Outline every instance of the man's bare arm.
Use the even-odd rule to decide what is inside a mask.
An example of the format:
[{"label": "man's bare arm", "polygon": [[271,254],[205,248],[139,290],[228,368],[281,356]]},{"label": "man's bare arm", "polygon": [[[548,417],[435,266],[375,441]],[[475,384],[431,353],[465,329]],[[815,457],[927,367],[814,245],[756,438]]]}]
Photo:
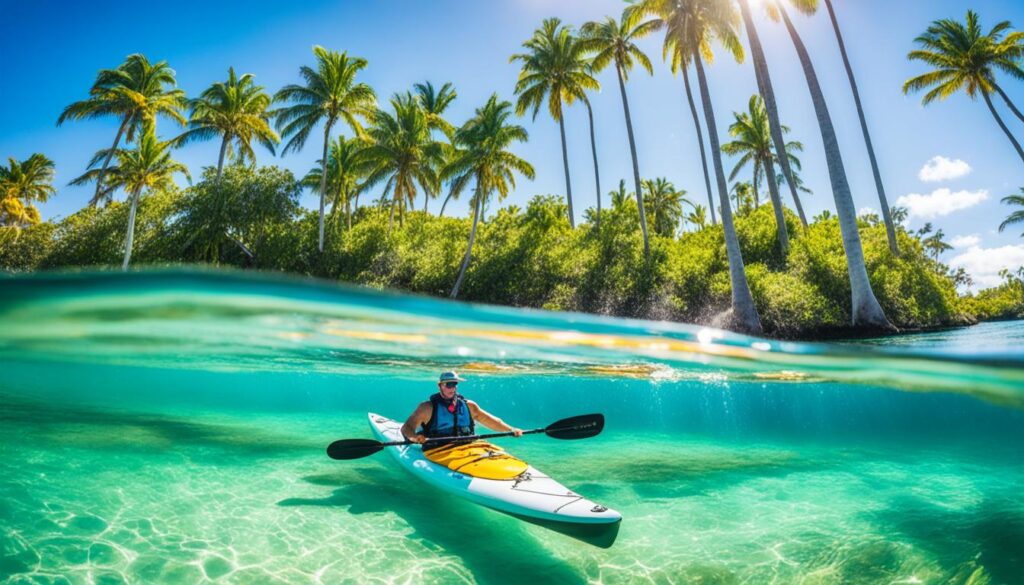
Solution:
[{"label": "man's bare arm", "polygon": [[426,401],[419,404],[412,414],[403,425],[401,429],[402,435],[406,438],[413,441],[421,443],[427,438],[417,432],[419,427],[426,424],[429,420],[432,413],[432,407],[430,401]]}]

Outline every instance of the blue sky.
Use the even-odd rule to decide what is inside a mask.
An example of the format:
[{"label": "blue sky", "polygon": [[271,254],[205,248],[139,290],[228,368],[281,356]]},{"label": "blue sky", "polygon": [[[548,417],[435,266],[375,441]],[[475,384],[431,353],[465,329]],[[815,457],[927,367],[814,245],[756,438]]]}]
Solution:
[{"label": "blue sky", "polygon": [[[95,150],[109,146],[117,129],[115,120],[76,122],[54,127],[62,107],[85,96],[98,68],[117,66],[129,53],[142,52],[153,60],[167,60],[177,72],[179,84],[191,97],[225,76],[228,65],[252,74],[270,91],[298,80],[298,66],[311,63],[314,43],[363,57],[370,62],[362,78],[384,99],[418,81],[453,82],[460,94],[448,117],[459,124],[493,92],[511,100],[518,67],[507,60],[545,17],[557,16],[574,25],[622,12],[621,0],[436,0],[318,1],[176,2],[171,9],[150,3],[25,1],[0,0],[0,126],[0,157],[23,158],[40,151],[56,161],[60,193],[40,209],[46,218],[65,217],[85,204],[91,189],[64,186],[82,171]],[[1024,3],[1007,0],[935,0],[929,1],[835,0],[891,202],[913,203],[912,229],[929,220],[959,246],[942,257],[951,264],[966,267],[981,284],[996,284],[998,268],[1024,264],[1021,229],[1000,234],[995,229],[1009,211],[998,200],[1024,186],[1024,167],[984,106],[961,95],[923,109],[918,96],[903,96],[901,82],[924,69],[904,57],[931,19],[963,16],[969,6],[979,12],[986,28],[1003,19],[1024,27]],[[651,37],[641,43],[656,64],[654,77],[636,70],[628,85],[643,177],[666,176],[698,202],[706,201],[697,147],[680,80],[661,63],[659,39]],[[759,16],[757,21],[771,68],[783,122],[792,128],[791,138],[805,143],[803,179],[815,193],[804,202],[811,215],[833,206],[820,138],[803,75],[785,29]],[[855,109],[825,9],[815,18],[794,17],[812,55],[830,107],[858,208],[879,208]],[[622,107],[612,69],[601,74],[602,91],[593,97],[604,195],[631,173]],[[522,120],[532,139],[517,152],[537,167],[536,181],[523,181],[504,203],[525,204],[533,195],[565,192],[557,124],[543,115]],[[722,55],[708,71],[722,141],[734,111],[742,110],[756,87],[750,60],[738,65]],[[594,204],[595,194],[585,110],[576,106],[567,112],[567,129],[574,197],[578,211]],[[305,150],[279,159],[258,150],[259,163],[281,165],[303,175],[317,159],[320,145],[311,139]],[[174,156],[194,169],[216,163],[217,145],[211,142],[180,149]],[[1018,137],[1024,140],[1024,125],[1002,105],[999,112]],[[1024,83],[1006,79],[1002,86],[1023,107]],[[928,161],[941,156],[931,176],[957,177],[923,182],[919,175]],[[158,127],[166,138],[178,131],[168,120]],[[467,213],[464,201],[453,205],[455,213]]]}]

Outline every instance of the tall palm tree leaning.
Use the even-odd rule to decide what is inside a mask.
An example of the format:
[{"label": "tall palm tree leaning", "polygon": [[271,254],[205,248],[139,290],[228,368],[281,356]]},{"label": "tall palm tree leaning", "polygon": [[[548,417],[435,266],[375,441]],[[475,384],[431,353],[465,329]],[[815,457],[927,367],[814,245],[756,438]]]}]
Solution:
[{"label": "tall palm tree leaning", "polygon": [[[625,83],[635,63],[639,63],[648,73],[653,75],[653,69],[649,59],[634,42],[656,30],[657,24],[651,21],[633,25],[625,17],[619,23],[612,17],[607,17],[603,22],[589,22],[581,28],[583,50],[594,54],[592,58],[592,67],[595,72],[600,72],[612,63],[615,67],[622,101],[633,168],[634,180],[637,197],[644,248],[645,257],[649,257],[649,246],[648,229],[644,211],[644,206],[636,147]],[[598,218],[600,209],[599,197]]]},{"label": "tall palm tree leaning", "polygon": [[951,19],[935,20],[915,42],[923,48],[909,52],[908,59],[922,61],[936,69],[905,81],[903,93],[930,88],[921,100],[924,105],[947,98],[963,89],[973,101],[979,93],[998,124],[1012,144],[1023,162],[1024,150],[994,108],[990,95],[997,92],[1015,113],[1024,120],[1016,108],[996,82],[995,74],[997,70],[1021,80],[1024,76],[1020,61],[1023,52],[1024,31],[1017,31],[1004,35],[1011,26],[1009,21],[1001,21],[987,33],[983,33],[976,13],[968,10],[965,24]]},{"label": "tall palm tree leaning", "polygon": [[443,171],[443,176],[458,184],[465,185],[470,181],[476,184],[473,199],[473,219],[466,253],[462,262],[457,279],[450,296],[456,298],[468,268],[479,220],[481,207],[496,191],[499,199],[503,199],[515,185],[515,172],[532,180],[536,174],[529,163],[510,152],[508,147],[517,142],[526,142],[529,136],[523,127],[508,123],[512,113],[512,103],[501,101],[495,93],[483,107],[477,109],[474,117],[465,123],[455,134],[455,142],[464,148],[461,155],[450,162]]},{"label": "tall palm tree leaning", "polygon": [[106,170],[116,152],[123,136],[130,143],[147,125],[154,126],[157,115],[164,115],[184,126],[187,119],[181,114],[187,103],[184,92],[176,87],[175,73],[164,60],[152,65],[143,54],[131,54],[117,69],[104,69],[99,72],[89,92],[89,98],[71,104],[64,109],[57,121],[58,126],[69,120],[89,119],[112,116],[119,118],[121,122],[112,145],[97,174],[96,190],[88,205],[94,206],[101,200]]},{"label": "tall palm tree leaning", "polygon": [[654,15],[658,28],[665,28],[666,48],[669,52],[689,55],[695,67],[707,126],[719,197],[726,248],[730,271],[732,311],[732,326],[750,334],[761,334],[763,330],[746,278],[741,252],[733,221],[714,112],[702,60],[712,58],[711,40],[717,39],[737,60],[742,60],[743,52],[737,34],[738,19],[730,0],[709,0],[681,2],[677,0],[641,0],[630,8],[630,19],[639,19],[648,14]]},{"label": "tall palm tree leaning", "polygon": [[[109,198],[114,190],[124,189],[130,198],[130,209],[127,228],[124,258],[122,269],[127,270],[131,258],[137,207],[142,192],[174,186],[173,175],[181,172],[191,181],[188,167],[172,159],[170,153],[173,141],[160,142],[150,127],[145,131],[134,149],[118,149],[114,155],[118,162],[104,172],[102,168],[88,171],[71,182],[74,186],[103,178],[101,198]],[[109,153],[104,150],[97,153],[90,166],[95,167],[103,161],[109,159]]]},{"label": "tall palm tree leaning", "polygon": [[[365,59],[348,56],[346,52],[337,53],[314,45],[313,52],[317,61],[316,69],[306,66],[300,67],[300,74],[304,80],[304,85],[289,84],[277,92],[273,101],[293,103],[274,112],[277,128],[283,137],[292,136],[282,151],[282,155],[290,151],[300,151],[317,123],[324,122],[324,137],[321,164],[327,165],[331,130],[337,121],[343,121],[358,136],[365,136],[359,120],[368,118],[376,107],[376,97],[371,87],[364,83],[356,83],[355,76],[368,65]],[[319,216],[319,251],[324,252],[324,214],[327,172],[321,173]]]},{"label": "tall palm tree leaning", "polygon": [[[798,193],[797,182],[787,157],[782,154],[785,150],[785,140],[778,112],[773,86],[762,45],[750,11],[749,0],[738,0],[740,9],[749,41],[759,92],[763,99],[768,116],[769,128],[779,164],[787,183],[802,225],[806,227],[808,223]],[[777,11],[772,0],[764,4],[769,15],[774,20],[778,20]],[[799,3],[806,9],[811,9],[817,0],[790,0]]]},{"label": "tall palm tree leaning", "polygon": [[[722,146],[722,151],[729,155],[741,157],[728,179],[734,180],[740,171],[749,163],[753,163],[753,176],[752,185],[757,202],[757,186],[763,177],[766,178],[774,212],[780,249],[784,258],[788,254],[789,238],[774,166],[777,160],[773,149],[768,117],[764,102],[759,95],[752,95],[749,101],[747,112],[735,113],[735,121],[729,128],[729,133],[736,139]],[[800,160],[792,153],[804,150],[800,142],[792,141],[786,143],[783,151],[790,165],[800,169]],[[782,132],[789,132],[789,127],[781,126]]]},{"label": "tall palm tree leaning", "polygon": [[[663,59],[668,60],[673,74],[681,71],[687,101],[694,125],[699,151],[712,224],[717,223],[712,189],[703,134],[690,82],[688,70],[692,60],[692,55],[687,45],[677,42],[683,28],[689,26],[689,12],[673,0],[641,0],[623,12],[623,19],[634,23],[647,16],[654,16],[653,21],[658,23],[659,27],[667,29],[663,43]],[[708,45],[706,55],[709,59],[712,54]]]},{"label": "tall palm tree leaning", "polygon": [[543,21],[541,28],[535,31],[533,36],[522,45],[528,52],[510,56],[510,62],[521,62],[522,66],[515,88],[517,98],[516,113],[521,116],[530,110],[535,120],[542,104],[547,101],[549,114],[559,123],[567,195],[568,213],[571,227],[575,225],[564,122],[563,105],[570,105],[577,99],[589,104],[586,95],[586,90],[598,90],[600,85],[590,72],[583,45],[571,34],[571,30],[562,24],[558,18],[550,18]]},{"label": "tall palm tree leaning", "polygon": [[271,114],[269,110],[272,100],[262,86],[255,85],[252,74],[237,75],[231,66],[226,81],[214,83],[197,98],[190,103],[192,109],[187,130],[175,140],[176,146],[220,137],[221,141],[217,167],[216,180],[220,180],[225,159],[235,148],[239,161],[255,160],[252,141],[259,142],[273,154],[280,138],[270,125]]},{"label": "tall palm tree leaning", "polygon": [[891,252],[895,255],[899,255],[899,250],[894,223],[873,147],[857,85],[831,0],[824,0],[835,33],[854,99],[871,166],[880,204],[882,216],[886,227],[887,239]]},{"label": "tall palm tree leaning", "polygon": [[365,182],[366,188],[385,182],[383,197],[390,195],[391,208],[389,222],[391,229],[396,208],[399,213],[399,220],[404,223],[405,208],[414,204],[418,191],[417,186],[430,196],[436,193],[440,187],[440,173],[444,158],[443,145],[432,136],[428,114],[414,95],[408,92],[392,96],[391,103],[393,114],[384,110],[375,111],[368,132],[370,141],[365,154],[372,168]]},{"label": "tall palm tree leaning", "polygon": [[[895,331],[895,327],[889,322],[872,289],[865,264],[856,215],[856,210],[835,132],[827,105],[808,52],[790,18],[784,4],[780,2],[776,5],[796,50],[805,75],[821,134],[845,252],[851,289],[851,314],[853,327]],[[817,0],[791,0],[798,9],[806,13],[813,13],[816,9]]]},{"label": "tall palm tree leaning", "polygon": [[0,166],[0,225],[8,227],[17,227],[34,224],[40,221],[39,212],[32,202],[44,202],[57,191],[53,186],[55,170],[53,161],[36,152],[24,161],[18,161],[11,156],[7,167]]}]

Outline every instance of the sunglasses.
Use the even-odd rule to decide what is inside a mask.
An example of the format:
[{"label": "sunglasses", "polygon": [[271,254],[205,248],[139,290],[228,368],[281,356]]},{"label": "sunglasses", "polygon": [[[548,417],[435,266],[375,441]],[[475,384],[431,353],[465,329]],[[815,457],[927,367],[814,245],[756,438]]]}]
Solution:
[{"label": "sunglasses", "polygon": [[458,383],[456,382],[444,382],[444,387],[449,389],[453,388],[456,388]]}]

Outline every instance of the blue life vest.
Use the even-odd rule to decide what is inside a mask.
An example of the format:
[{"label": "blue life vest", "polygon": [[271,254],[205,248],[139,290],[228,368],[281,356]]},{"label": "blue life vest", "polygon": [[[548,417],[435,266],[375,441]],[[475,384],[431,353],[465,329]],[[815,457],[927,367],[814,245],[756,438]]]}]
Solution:
[{"label": "blue life vest", "polygon": [[[451,401],[446,400],[437,392],[429,398],[432,405],[432,414],[430,419],[420,432],[429,438],[445,437],[469,436],[475,434],[475,424],[465,398],[457,393]],[[431,443],[430,448],[441,446],[446,443]]]}]

